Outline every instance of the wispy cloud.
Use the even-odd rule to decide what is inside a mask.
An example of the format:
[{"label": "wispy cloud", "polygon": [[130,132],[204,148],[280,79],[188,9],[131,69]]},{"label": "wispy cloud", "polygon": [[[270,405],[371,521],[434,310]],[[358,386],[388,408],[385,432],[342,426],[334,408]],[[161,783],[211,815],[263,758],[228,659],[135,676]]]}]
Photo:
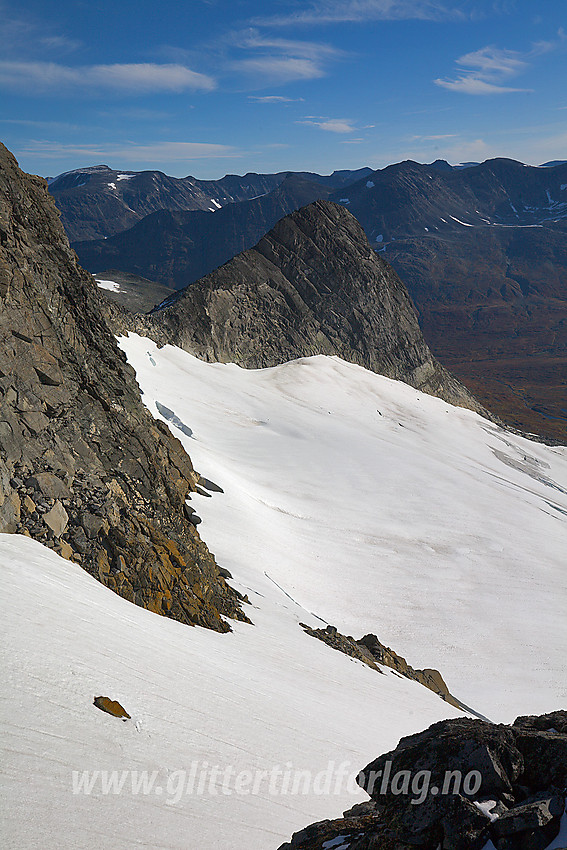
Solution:
[{"label": "wispy cloud", "polygon": [[40,45],[47,50],[56,52],[60,55],[63,53],[68,53],[76,51],[81,48],[82,44],[81,42],[63,35],[47,35],[49,36],[44,36],[39,39]]},{"label": "wispy cloud", "polygon": [[546,41],[542,40],[533,44],[530,50],[523,53],[518,51],[501,49],[491,45],[466,54],[457,59],[458,77],[451,79],[435,79],[435,84],[449,90],[474,95],[489,95],[531,91],[531,89],[511,87],[507,82],[528,70],[532,62],[539,57],[554,51],[564,46],[567,40],[563,29],[559,29],[556,39]]},{"label": "wispy cloud", "polygon": [[410,138],[410,141],[439,141],[457,137],[457,134],[438,134],[436,135],[415,135]]},{"label": "wispy cloud", "polygon": [[313,118],[305,118],[307,119],[297,121],[294,123],[315,126],[322,130],[333,133],[344,134],[355,132],[356,128],[352,119],[342,118],[329,118],[317,120]]},{"label": "wispy cloud", "polygon": [[523,55],[516,51],[500,49],[493,46],[488,46],[474,52],[468,53],[457,59],[456,63],[459,67],[459,76],[455,79],[436,79],[435,84],[448,90],[473,95],[483,95],[502,94],[514,92],[524,92],[529,90],[502,84],[507,80],[520,74],[529,66]]},{"label": "wispy cloud", "polygon": [[254,23],[261,25],[282,26],[315,25],[349,22],[364,22],[376,20],[439,20],[464,17],[462,0],[456,0],[451,5],[439,0],[320,0],[303,9],[280,15],[265,16],[255,19]]},{"label": "wispy cloud", "polygon": [[149,63],[70,66],[49,62],[32,62],[2,61],[0,65],[0,87],[26,95],[60,95],[63,91],[67,92],[139,95],[163,92],[178,93],[189,90],[209,91],[217,87],[214,78],[198,73],[182,65]]},{"label": "wispy cloud", "polygon": [[262,34],[255,28],[251,28],[234,34],[232,38],[234,44],[240,48],[259,50],[270,53],[278,53],[312,59],[321,59],[325,57],[333,58],[344,53],[332,45],[325,43],[310,41],[269,37]]},{"label": "wispy cloud", "polygon": [[472,75],[466,76],[466,75],[454,80],[438,79],[434,82],[440,86],[449,90],[470,95],[489,95],[526,92],[533,91],[529,89],[519,88],[508,86],[502,86],[487,82]]},{"label": "wispy cloud", "polygon": [[284,96],[277,96],[273,95],[269,96],[257,96],[249,95],[247,99],[257,103],[268,104],[288,103],[297,102],[303,102],[305,98],[292,98]]},{"label": "wispy cloud", "polygon": [[59,130],[72,131],[81,129],[78,125],[74,125],[70,123],[58,121],[50,121],[27,119],[14,119],[0,118],[0,123],[5,124],[24,127],[29,127],[41,130]]},{"label": "wispy cloud", "polygon": [[344,118],[334,118],[311,116],[307,116],[306,118],[295,122],[297,124],[302,124],[316,127],[324,131],[339,134],[347,134],[374,127],[373,125],[356,126],[354,119]]},{"label": "wispy cloud", "polygon": [[344,52],[329,44],[317,42],[269,37],[262,34],[254,27],[230,34],[226,39],[226,43],[230,48],[249,53],[246,57],[229,62],[230,71],[245,75],[250,83],[257,87],[282,84],[295,81],[315,79],[326,76],[329,64],[344,56]]},{"label": "wispy cloud", "polygon": [[49,141],[31,141],[17,153],[27,156],[54,160],[75,157],[88,161],[114,159],[131,162],[148,161],[171,162],[202,159],[233,158],[242,155],[235,147],[218,144],[167,141],[147,144],[127,143],[115,145],[75,145]]},{"label": "wispy cloud", "polygon": [[37,18],[27,9],[25,16],[13,11],[7,3],[0,0],[0,18],[2,22],[0,33],[0,52],[4,58],[29,56],[36,54],[38,50],[42,52],[52,52],[60,56],[64,54],[71,53],[82,47],[82,42],[56,31],[50,20],[44,21]]},{"label": "wispy cloud", "polygon": [[261,87],[269,85],[279,85],[291,82],[321,78],[327,73],[319,63],[309,59],[286,57],[264,56],[239,60],[232,63],[232,69],[253,79],[251,84]]}]

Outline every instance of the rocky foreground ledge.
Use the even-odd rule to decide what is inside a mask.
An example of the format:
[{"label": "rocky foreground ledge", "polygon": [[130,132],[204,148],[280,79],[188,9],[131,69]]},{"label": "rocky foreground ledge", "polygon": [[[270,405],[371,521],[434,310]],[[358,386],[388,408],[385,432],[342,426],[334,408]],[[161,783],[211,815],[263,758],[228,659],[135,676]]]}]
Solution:
[{"label": "rocky foreground ledge", "polygon": [[565,807],[567,776],[567,710],[536,717],[520,717],[510,726],[463,718],[436,723],[424,732],[402,738],[395,750],[381,756],[362,770],[356,782],[370,794],[370,801],[355,806],[336,820],[316,823],[294,834],[290,842],[281,846],[279,850],[410,850],[482,850],[490,840],[487,850],[543,850],[557,837]]}]

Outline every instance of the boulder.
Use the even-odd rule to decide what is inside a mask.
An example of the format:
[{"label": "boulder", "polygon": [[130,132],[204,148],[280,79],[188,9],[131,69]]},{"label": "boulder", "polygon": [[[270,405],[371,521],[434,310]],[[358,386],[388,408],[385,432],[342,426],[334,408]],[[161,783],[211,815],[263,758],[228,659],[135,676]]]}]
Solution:
[{"label": "boulder", "polygon": [[110,714],[115,717],[121,718],[125,721],[132,718],[131,717],[118,701],[112,700],[108,697],[104,696],[99,696],[94,698],[93,703],[96,707],[105,712]]},{"label": "boulder", "polygon": [[41,472],[29,477],[26,482],[26,486],[38,491],[45,497],[49,499],[69,499],[71,496],[71,492],[67,485],[57,476],[50,472]]},{"label": "boulder", "polygon": [[55,505],[51,509],[43,515],[43,521],[52,531],[55,537],[59,538],[67,529],[69,518],[67,513],[60,501],[56,501]]},{"label": "boulder", "polygon": [[535,799],[513,808],[501,815],[493,822],[490,832],[497,839],[502,837],[530,831],[546,826],[554,819],[558,820],[562,816],[565,806],[565,796],[558,789],[554,792],[538,795]]}]

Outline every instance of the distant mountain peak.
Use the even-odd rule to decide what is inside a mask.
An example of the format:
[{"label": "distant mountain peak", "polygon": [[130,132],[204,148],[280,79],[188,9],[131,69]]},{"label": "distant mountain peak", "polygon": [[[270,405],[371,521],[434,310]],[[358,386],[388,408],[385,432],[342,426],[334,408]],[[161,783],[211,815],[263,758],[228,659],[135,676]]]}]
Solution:
[{"label": "distant mountain peak", "polygon": [[334,355],[466,407],[482,410],[472,397],[433,357],[424,340],[407,290],[392,268],[372,250],[359,223],[343,206],[320,199],[283,218],[252,248],[244,252],[167,301],[149,317],[132,321],[160,341],[177,345],[206,360],[235,362],[250,368],[272,366],[303,356],[318,354]]}]

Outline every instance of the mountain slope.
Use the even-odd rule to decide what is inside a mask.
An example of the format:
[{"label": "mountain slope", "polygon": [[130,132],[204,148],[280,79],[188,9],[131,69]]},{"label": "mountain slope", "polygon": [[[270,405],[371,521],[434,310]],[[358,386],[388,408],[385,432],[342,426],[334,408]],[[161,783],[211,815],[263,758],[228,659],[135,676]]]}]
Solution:
[{"label": "mountain slope", "polygon": [[73,246],[85,268],[95,273],[111,268],[140,275],[174,289],[180,289],[208,273],[240,252],[252,246],[283,216],[316,199],[328,197],[332,189],[294,176],[288,176],[274,191],[254,200],[230,204],[215,212],[179,212],[161,211],[145,217],[131,229],[109,238],[92,242],[75,242]]},{"label": "mountain slope", "polygon": [[[189,210],[215,211],[228,204],[252,199],[272,191],[282,183],[289,173],[265,174],[228,175],[218,180],[199,180],[190,176],[183,178],[174,178],[158,171],[122,172],[100,165],[64,173],[49,181],[49,190],[62,214],[62,222],[71,241],[106,238],[131,227],[145,216],[160,210],[178,211]],[[370,168],[353,171],[335,172],[331,175],[323,176],[305,172],[296,174],[298,178],[333,188],[352,182],[370,173]]]},{"label": "mountain slope", "polygon": [[269,366],[314,353],[333,354],[457,403],[480,409],[470,394],[434,360],[424,341],[407,290],[392,269],[372,251],[358,222],[339,205],[318,201],[282,219],[257,245],[171,298],[148,317],[132,325],[153,330],[159,340],[175,344],[205,359],[236,362],[251,368]]},{"label": "mountain slope", "polygon": [[0,146],[0,391],[2,399],[0,426],[0,531],[18,532],[38,539],[84,566],[92,575],[131,601],[186,622],[196,622],[225,632],[229,627],[220,614],[243,617],[237,597],[218,572],[217,565],[186,515],[185,499],[194,491],[199,477],[179,442],[164,428],[156,427],[143,407],[132,369],[125,363],[104,317],[104,303],[91,276],[79,267],[63,231],[55,206],[42,180],[22,173],[10,153]]},{"label": "mountain slope", "polygon": [[517,427],[565,440],[567,433],[564,399],[567,379],[567,164],[535,169],[510,160],[492,160],[463,170],[443,169],[406,162],[379,171],[332,198],[341,201],[359,219],[375,249],[383,251],[407,285],[419,313],[425,337],[440,360],[468,385],[489,408]]}]

